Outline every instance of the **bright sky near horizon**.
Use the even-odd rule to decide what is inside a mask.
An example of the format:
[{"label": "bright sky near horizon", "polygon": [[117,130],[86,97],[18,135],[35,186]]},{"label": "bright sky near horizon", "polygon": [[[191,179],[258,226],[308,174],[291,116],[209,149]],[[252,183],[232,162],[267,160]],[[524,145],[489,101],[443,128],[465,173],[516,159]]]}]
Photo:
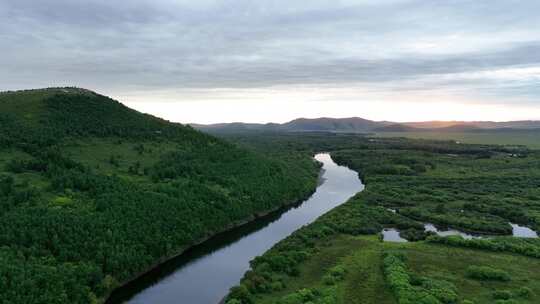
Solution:
[{"label": "bright sky near horizon", "polygon": [[459,0],[437,1],[403,0],[321,0],[301,1],[279,0],[198,0],[142,0],[120,1],[98,0],[5,0],[0,2],[0,91],[55,86],[80,86],[111,96],[136,109],[175,121],[205,123],[241,121],[250,122],[283,122],[299,117],[345,117],[356,116],[376,120],[409,121],[432,120],[507,120],[540,119],[540,1],[506,0]]}]

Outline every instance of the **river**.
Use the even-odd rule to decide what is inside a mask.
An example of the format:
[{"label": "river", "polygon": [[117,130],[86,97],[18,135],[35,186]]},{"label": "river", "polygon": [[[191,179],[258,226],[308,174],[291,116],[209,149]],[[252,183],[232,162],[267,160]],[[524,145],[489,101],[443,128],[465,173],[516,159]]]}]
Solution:
[{"label": "river", "polygon": [[303,226],[312,222],[321,215],[343,203],[358,192],[363,190],[364,186],[358,177],[357,172],[336,164],[328,154],[322,152],[314,157],[323,164],[320,184],[310,198],[295,206],[280,210],[250,223],[219,235],[187,251],[180,256],[158,267],[147,274],[114,292],[106,303],[113,304],[121,303],[140,304],[217,304],[227,294],[229,289],[238,283],[243,275],[249,268],[249,261],[268,250],[275,244]]}]

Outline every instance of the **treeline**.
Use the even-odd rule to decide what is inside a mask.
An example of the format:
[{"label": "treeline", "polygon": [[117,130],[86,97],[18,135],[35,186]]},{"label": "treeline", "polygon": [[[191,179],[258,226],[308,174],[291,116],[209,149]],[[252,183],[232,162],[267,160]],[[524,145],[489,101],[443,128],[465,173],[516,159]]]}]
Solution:
[{"label": "treeline", "polygon": [[381,138],[373,137],[372,134],[313,132],[275,132],[248,131],[235,133],[215,133],[221,137],[246,145],[261,148],[267,150],[274,150],[281,149],[303,151],[307,150],[320,152],[341,151],[353,150],[357,151],[368,150],[385,150],[403,154],[399,151],[416,151],[446,155],[452,155],[471,156],[475,159],[489,158],[500,153],[511,153],[521,157],[527,157],[531,151],[524,146],[504,146],[496,145],[464,144],[448,140],[444,141],[439,140],[397,138]]},{"label": "treeline", "polygon": [[540,241],[537,239],[531,239],[507,237],[501,237],[485,239],[477,239],[467,240],[457,236],[444,237],[436,236],[427,237],[427,242],[441,244],[451,246],[469,248],[498,252],[508,252],[536,258],[540,258]]}]

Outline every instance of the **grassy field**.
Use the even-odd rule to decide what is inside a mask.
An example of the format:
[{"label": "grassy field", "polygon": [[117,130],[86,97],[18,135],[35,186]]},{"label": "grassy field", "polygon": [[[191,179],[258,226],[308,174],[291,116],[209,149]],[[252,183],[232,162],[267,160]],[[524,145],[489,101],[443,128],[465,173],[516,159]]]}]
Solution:
[{"label": "grassy field", "polygon": [[[305,288],[335,295],[339,303],[346,303],[357,304],[368,303],[391,304],[396,303],[390,290],[387,290],[381,266],[381,254],[385,244],[379,241],[376,236],[364,237],[354,237],[346,235],[342,235],[330,240],[322,241],[317,244],[318,253],[314,255],[308,260],[300,265],[300,275],[293,280],[285,281],[286,288],[278,292],[261,296],[254,302],[264,304],[271,304],[276,303],[285,298],[290,294]],[[323,280],[325,274],[332,268],[339,265],[347,269],[347,274],[344,280],[338,284],[329,287]]]},{"label": "grassy field", "polygon": [[[386,281],[382,263],[384,252],[398,252],[404,254],[410,277],[427,278],[436,281],[448,282],[457,291],[458,301],[452,303],[468,303],[466,300],[476,304],[489,304],[496,303],[496,294],[509,292],[513,302],[508,301],[503,303],[537,303],[538,299],[535,295],[540,294],[540,274],[536,270],[540,265],[540,260],[511,254],[496,253],[485,251],[451,247],[421,242],[411,243],[394,243],[382,242],[375,236],[351,236],[341,235],[331,240],[322,241],[316,245],[317,253],[300,265],[300,275],[292,280],[285,282],[287,287],[279,292],[260,295],[254,302],[263,304],[294,303],[290,295],[309,290],[316,295],[312,303],[375,304],[397,303]],[[472,279],[467,274],[467,270],[470,265],[487,266],[507,272],[511,276],[508,282]],[[342,266],[346,272],[342,280],[332,285],[325,282],[324,275],[335,266]],[[522,295],[524,290],[529,291],[528,295]]]},{"label": "grassy field", "polygon": [[463,143],[480,144],[516,145],[524,145],[534,149],[540,149],[540,132],[536,131],[517,131],[513,132],[382,132],[376,133],[376,136],[381,137],[400,137],[442,140],[455,140]]}]

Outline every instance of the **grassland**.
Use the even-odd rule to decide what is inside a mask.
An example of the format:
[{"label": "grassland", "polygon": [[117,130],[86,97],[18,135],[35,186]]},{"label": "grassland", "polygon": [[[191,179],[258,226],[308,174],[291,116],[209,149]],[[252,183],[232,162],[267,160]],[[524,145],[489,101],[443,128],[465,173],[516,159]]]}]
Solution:
[{"label": "grassland", "polygon": [[[276,293],[262,295],[254,301],[263,304],[288,303],[287,299],[301,290],[310,289],[315,296],[311,303],[362,304],[389,304],[398,303],[387,283],[383,269],[383,255],[387,252],[398,252],[404,255],[410,277],[418,278],[429,278],[433,280],[448,282],[457,290],[458,300],[453,303],[463,303],[467,300],[477,304],[489,304],[497,302],[495,297],[498,291],[509,291],[514,302],[500,302],[504,303],[536,303],[540,294],[540,274],[536,270],[540,265],[540,259],[529,258],[518,255],[452,247],[421,242],[411,243],[392,243],[382,242],[375,236],[360,236],[338,235],[329,240],[324,240],[317,243],[317,253],[299,266],[300,271],[298,276],[285,282],[286,288]],[[474,279],[468,276],[467,269],[472,265],[479,265],[503,271],[509,274],[510,280],[506,282]],[[343,279],[331,285],[323,278],[334,267],[341,267],[346,270]],[[325,302],[324,297],[333,299]],[[529,294],[523,296],[524,291]]]},{"label": "grassland", "polygon": [[376,136],[381,137],[403,137],[417,139],[446,140],[451,140],[458,141],[462,143],[475,144],[504,145],[520,145],[527,146],[534,149],[540,149],[540,131],[536,130],[526,131],[528,130],[517,130],[513,131],[498,131],[466,132],[436,132],[432,131],[414,132],[380,132],[376,133]]}]

